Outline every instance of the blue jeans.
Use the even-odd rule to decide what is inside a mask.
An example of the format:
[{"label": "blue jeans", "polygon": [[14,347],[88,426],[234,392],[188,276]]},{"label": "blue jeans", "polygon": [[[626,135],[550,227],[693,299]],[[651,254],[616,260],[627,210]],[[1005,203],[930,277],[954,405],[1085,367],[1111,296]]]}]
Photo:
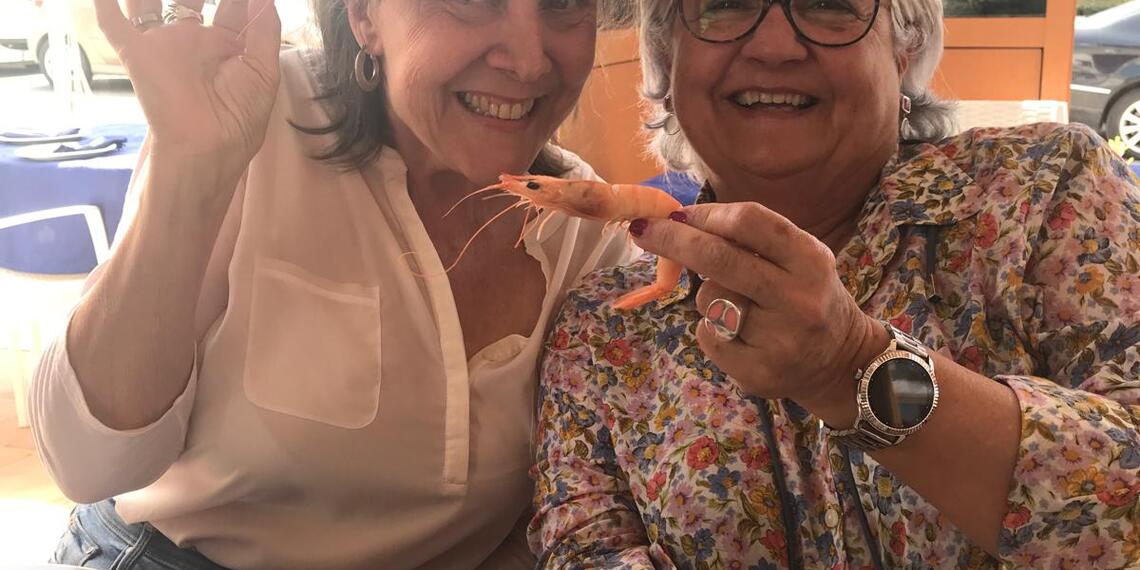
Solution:
[{"label": "blue jeans", "polygon": [[128,524],[116,514],[113,498],[94,504],[77,506],[72,512],[67,530],[62,537],[50,562],[109,570],[226,570],[193,549],[179,548],[149,523]]}]

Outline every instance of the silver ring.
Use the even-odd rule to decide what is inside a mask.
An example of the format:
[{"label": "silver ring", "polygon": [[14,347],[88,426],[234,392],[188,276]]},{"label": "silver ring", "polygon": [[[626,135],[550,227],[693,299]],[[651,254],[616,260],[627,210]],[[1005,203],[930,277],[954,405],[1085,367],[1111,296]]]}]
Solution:
[{"label": "silver ring", "polygon": [[163,19],[166,23],[170,23],[181,20],[193,20],[202,25],[204,18],[200,11],[185,6],[176,2],[170,4],[164,11]]},{"label": "silver ring", "polygon": [[137,30],[144,31],[154,26],[162,24],[164,20],[163,16],[157,13],[148,13],[131,18],[130,22]]},{"label": "silver ring", "polygon": [[733,302],[723,298],[717,298],[710,303],[705,316],[706,324],[717,339],[727,343],[736,339],[741,329],[745,314],[743,310]]}]

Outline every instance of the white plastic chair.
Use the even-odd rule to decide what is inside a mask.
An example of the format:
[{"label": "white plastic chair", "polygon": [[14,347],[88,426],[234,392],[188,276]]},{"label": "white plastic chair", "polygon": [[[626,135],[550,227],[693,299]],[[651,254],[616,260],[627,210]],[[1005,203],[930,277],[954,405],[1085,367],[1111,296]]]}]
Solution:
[{"label": "white plastic chair", "polygon": [[[62,325],[70,308],[79,298],[86,275],[54,275],[29,273],[0,269],[0,344],[4,345],[7,358],[0,362],[0,373],[6,372],[11,379],[16,407],[17,422],[20,427],[27,427],[27,386],[43,348],[43,339],[53,337]],[[74,205],[0,217],[0,230],[47,220],[77,215],[83,216],[87,226],[97,263],[102,263],[108,258],[110,250],[102,215],[98,207],[91,205]]]},{"label": "white plastic chair", "polygon": [[104,219],[98,207],[93,205],[73,205],[12,215],[0,218],[0,230],[41,221],[77,215],[82,215],[85,220],[98,264],[103,262],[109,255],[109,243],[105,231]]}]

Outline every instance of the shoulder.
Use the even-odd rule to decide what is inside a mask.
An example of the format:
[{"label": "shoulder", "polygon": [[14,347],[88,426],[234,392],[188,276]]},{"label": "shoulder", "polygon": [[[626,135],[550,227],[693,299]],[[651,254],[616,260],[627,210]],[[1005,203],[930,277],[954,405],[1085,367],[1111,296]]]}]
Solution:
[{"label": "shoulder", "polygon": [[567,149],[552,144],[547,147],[564,163],[568,170],[558,177],[569,180],[596,180],[601,181],[602,179],[596,172],[591,165],[575,153]]},{"label": "shoulder", "polygon": [[941,153],[953,159],[966,170],[989,169],[1014,166],[1014,163],[1044,165],[1058,165],[1075,160],[1111,160],[1112,152],[1100,136],[1090,128],[1081,124],[1036,123],[1012,127],[982,128],[971,129],[932,144]]},{"label": "shoulder", "polygon": [[321,56],[319,50],[296,48],[281,50],[279,57],[279,82],[271,116],[265,132],[265,141],[254,160],[261,161],[271,160],[276,168],[300,168],[303,164],[322,162],[307,160],[325,150],[332,140],[333,134],[315,135],[303,133],[298,127],[318,128],[330,125],[331,119],[326,104],[319,96],[319,76],[316,71],[320,64]]},{"label": "shoulder", "polygon": [[1038,123],[1006,128],[978,128],[932,143],[910,147],[907,159],[920,161],[935,154],[947,157],[982,189],[985,201],[1036,209],[1075,193],[1098,196],[1100,200],[1135,200],[1137,185],[1128,166],[1094,130],[1079,124]]},{"label": "shoulder", "polygon": [[321,91],[319,70],[323,59],[321,51],[314,48],[289,48],[281,51],[279,58],[280,76],[275,113],[291,123],[309,126],[316,124],[325,125],[330,120],[328,111],[320,98]]},{"label": "shoulder", "polygon": [[631,263],[598,269],[586,275],[577,286],[570,290],[567,301],[567,311],[580,315],[595,314],[604,318],[609,316],[615,312],[610,306],[610,302],[615,300],[630,289],[650,283],[655,279],[655,256],[646,253]]}]

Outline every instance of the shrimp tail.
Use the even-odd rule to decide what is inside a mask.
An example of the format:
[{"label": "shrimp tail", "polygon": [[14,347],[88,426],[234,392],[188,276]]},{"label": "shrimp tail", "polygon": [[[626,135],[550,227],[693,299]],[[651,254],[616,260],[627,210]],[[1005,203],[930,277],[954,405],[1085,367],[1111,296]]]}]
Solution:
[{"label": "shrimp tail", "polygon": [[681,277],[682,266],[676,262],[662,257],[658,257],[655,281],[651,284],[627,293],[615,301],[612,306],[620,310],[631,310],[662,298],[674,290]]}]

